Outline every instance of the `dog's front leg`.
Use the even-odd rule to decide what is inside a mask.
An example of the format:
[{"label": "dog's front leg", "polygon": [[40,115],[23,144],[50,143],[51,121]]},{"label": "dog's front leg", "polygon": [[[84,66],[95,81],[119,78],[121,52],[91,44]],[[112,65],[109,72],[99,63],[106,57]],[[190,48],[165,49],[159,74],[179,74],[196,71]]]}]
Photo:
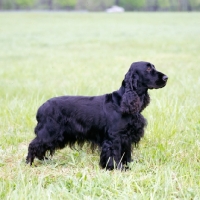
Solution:
[{"label": "dog's front leg", "polygon": [[121,158],[121,138],[116,134],[109,133],[109,139],[108,139],[103,142],[102,149],[100,157],[100,164],[102,168],[105,168],[109,170],[113,170],[114,168],[121,169],[122,169]]},{"label": "dog's front leg", "polygon": [[130,134],[128,133],[124,133],[126,134],[121,134],[122,148],[121,154],[122,158],[122,163],[123,165],[127,165],[130,161],[131,163],[131,153],[132,151],[131,144],[132,146]]}]

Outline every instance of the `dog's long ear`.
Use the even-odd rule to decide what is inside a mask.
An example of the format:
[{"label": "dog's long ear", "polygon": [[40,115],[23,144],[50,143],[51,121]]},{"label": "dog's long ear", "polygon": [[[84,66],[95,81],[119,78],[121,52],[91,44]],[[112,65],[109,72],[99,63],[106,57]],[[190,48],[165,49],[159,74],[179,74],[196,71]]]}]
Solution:
[{"label": "dog's long ear", "polygon": [[130,69],[127,74],[126,74],[121,86],[125,88],[125,92],[122,97],[121,105],[121,109],[122,113],[126,114],[134,114],[139,112],[140,110],[140,99],[136,92],[137,88],[137,84],[138,76],[136,73],[132,73]]}]

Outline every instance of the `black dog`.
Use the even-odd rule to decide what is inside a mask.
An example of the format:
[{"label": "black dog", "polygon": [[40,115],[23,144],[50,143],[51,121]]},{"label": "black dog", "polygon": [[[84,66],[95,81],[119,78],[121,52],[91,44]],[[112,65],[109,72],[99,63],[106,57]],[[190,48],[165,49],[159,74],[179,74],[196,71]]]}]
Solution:
[{"label": "black dog", "polygon": [[46,152],[49,151],[51,156],[53,155],[56,149],[61,149],[68,145],[71,147],[76,143],[82,146],[84,142],[90,142],[92,147],[99,146],[101,150],[100,160],[100,164],[102,168],[110,169],[119,168],[131,161],[132,143],[137,145],[144,133],[144,128],[146,124],[146,119],[140,114],[149,103],[150,99],[148,93],[148,89],[156,89],[164,87],[166,85],[168,77],[162,73],[157,71],[156,70],[153,64],[146,62],[134,62],[131,66],[125,77],[119,90],[100,96],[93,96],[89,97],[83,96],[64,96],[52,98],[43,104],[38,110],[36,118],[38,122],[35,131],[36,137],[29,145],[26,161],[32,165],[35,157],[41,160],[46,158]]}]

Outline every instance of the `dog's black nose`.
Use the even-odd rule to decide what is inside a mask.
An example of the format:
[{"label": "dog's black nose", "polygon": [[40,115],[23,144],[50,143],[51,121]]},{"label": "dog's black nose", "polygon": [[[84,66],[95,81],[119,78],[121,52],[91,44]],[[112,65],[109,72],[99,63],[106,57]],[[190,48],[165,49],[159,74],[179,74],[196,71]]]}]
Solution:
[{"label": "dog's black nose", "polygon": [[162,80],[166,82],[168,79],[168,78],[165,74],[162,79],[164,79]]}]

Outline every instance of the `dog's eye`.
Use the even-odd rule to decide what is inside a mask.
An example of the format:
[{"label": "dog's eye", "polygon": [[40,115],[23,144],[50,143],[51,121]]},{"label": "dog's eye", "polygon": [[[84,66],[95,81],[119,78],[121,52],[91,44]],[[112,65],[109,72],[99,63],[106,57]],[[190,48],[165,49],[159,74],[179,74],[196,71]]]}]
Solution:
[{"label": "dog's eye", "polygon": [[151,67],[149,67],[145,70],[149,72],[152,70]]}]

